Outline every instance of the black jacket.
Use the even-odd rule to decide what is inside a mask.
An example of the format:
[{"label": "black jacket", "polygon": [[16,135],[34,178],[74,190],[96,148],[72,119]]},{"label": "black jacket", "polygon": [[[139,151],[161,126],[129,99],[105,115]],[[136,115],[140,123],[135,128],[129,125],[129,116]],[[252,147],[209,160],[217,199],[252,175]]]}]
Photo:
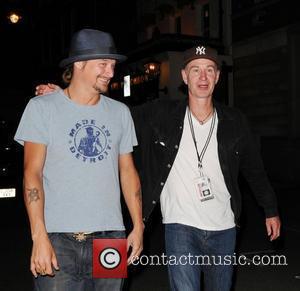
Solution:
[{"label": "black jacket", "polygon": [[[145,222],[148,219],[151,213],[159,199],[160,195],[176,156],[182,135],[184,119],[187,105],[187,99],[177,101],[161,100],[149,103],[142,106],[136,107],[132,110],[132,115],[134,120],[139,144],[134,153],[135,161],[141,179],[143,198],[143,217]],[[215,103],[218,116],[218,126],[217,131],[218,151],[221,169],[225,180],[226,185],[231,196],[231,206],[234,213],[236,222],[240,216],[241,208],[241,195],[238,184],[238,177],[240,170],[246,179],[257,200],[259,205],[263,207],[266,217],[270,217],[277,216],[277,204],[275,195],[266,176],[260,155],[244,115],[236,109],[228,107]]]}]

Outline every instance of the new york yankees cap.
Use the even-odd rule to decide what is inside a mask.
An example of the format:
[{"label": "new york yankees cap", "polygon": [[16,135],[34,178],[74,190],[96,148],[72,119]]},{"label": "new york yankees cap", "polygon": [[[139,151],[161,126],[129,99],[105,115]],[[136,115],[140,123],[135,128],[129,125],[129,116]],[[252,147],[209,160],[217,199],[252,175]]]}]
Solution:
[{"label": "new york yankees cap", "polygon": [[203,58],[204,59],[209,59],[213,61],[217,64],[218,68],[220,65],[217,50],[208,46],[202,45],[198,45],[189,49],[184,52],[183,60],[183,68],[185,68],[187,64],[191,61],[195,59]]}]

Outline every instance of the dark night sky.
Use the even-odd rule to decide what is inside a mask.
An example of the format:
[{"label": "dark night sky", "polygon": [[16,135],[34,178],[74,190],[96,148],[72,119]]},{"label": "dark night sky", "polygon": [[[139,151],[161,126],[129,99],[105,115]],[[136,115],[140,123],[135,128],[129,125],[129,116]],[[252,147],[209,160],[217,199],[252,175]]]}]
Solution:
[{"label": "dark night sky", "polygon": [[[111,32],[115,39],[116,44],[120,52],[125,53],[136,47],[136,36],[135,1],[110,0],[100,1],[87,0],[83,1],[62,0],[42,1],[36,1],[6,0],[0,2],[0,18],[1,16],[0,28],[3,58],[3,69],[2,88],[9,91],[16,89],[30,91],[37,81],[53,77],[53,69],[58,67],[58,62],[67,55],[67,51],[62,52],[61,49],[54,50],[52,57],[54,64],[43,66],[40,58],[42,47],[45,43],[42,38],[50,34],[49,44],[54,48],[61,48],[61,42],[64,41],[64,46],[68,46],[72,32],[84,28],[94,28]],[[9,11],[16,11],[21,13],[23,17],[19,25],[10,24],[7,18]],[[60,27],[60,21],[62,18],[64,23],[69,31],[67,35],[63,36]],[[73,14],[72,29],[70,23],[70,10]]]}]

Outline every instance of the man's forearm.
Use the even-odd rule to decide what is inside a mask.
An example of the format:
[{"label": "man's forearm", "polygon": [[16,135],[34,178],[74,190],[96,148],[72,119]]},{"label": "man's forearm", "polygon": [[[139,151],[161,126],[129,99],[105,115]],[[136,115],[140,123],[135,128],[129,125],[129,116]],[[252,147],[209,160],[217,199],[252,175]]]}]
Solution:
[{"label": "man's forearm", "polygon": [[127,252],[131,248],[130,255],[127,260],[128,264],[131,264],[135,258],[139,256],[143,248],[143,236],[144,226],[142,218],[142,204],[141,189],[139,177],[130,156],[126,163],[126,157],[123,164],[120,168],[120,173],[121,185],[125,201],[129,211],[133,224],[133,228],[127,238]]},{"label": "man's forearm", "polygon": [[134,228],[139,228],[139,227],[143,228],[142,213],[142,199],[141,188],[139,178],[137,173],[135,169],[121,173],[121,185],[125,201],[129,211],[133,224]]},{"label": "man's forearm", "polygon": [[123,189],[124,198],[130,214],[134,228],[139,228],[143,229],[142,210],[142,202],[141,191],[140,187],[133,190],[127,190]]},{"label": "man's forearm", "polygon": [[120,155],[119,160],[119,164],[120,180],[121,186],[125,201],[129,211],[134,227],[134,231],[138,231],[140,235],[143,232],[144,226],[142,218],[142,206],[141,187],[140,180],[136,168],[135,168],[131,153],[127,154]]},{"label": "man's forearm", "polygon": [[141,228],[143,231],[144,226],[142,218],[142,198],[141,189],[140,187],[135,191],[133,191],[130,195],[129,199],[126,199],[126,195],[124,193],[125,197],[125,200],[130,213],[134,228]]},{"label": "man's forearm", "polygon": [[25,169],[24,174],[24,199],[30,223],[32,237],[33,241],[37,236],[41,235],[46,234],[46,231],[44,217],[44,195],[41,178],[39,175],[30,172]]}]

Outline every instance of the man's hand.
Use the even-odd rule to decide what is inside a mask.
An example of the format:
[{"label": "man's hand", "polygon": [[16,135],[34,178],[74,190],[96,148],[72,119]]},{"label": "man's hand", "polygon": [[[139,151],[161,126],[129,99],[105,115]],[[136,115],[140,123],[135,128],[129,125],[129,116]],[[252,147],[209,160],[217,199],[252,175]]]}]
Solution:
[{"label": "man's hand", "polygon": [[55,270],[59,270],[57,259],[53,248],[47,235],[48,234],[45,234],[33,240],[33,245],[31,259],[31,264],[30,269],[33,275],[37,278],[38,274],[43,275],[47,275],[54,276],[54,273],[52,267],[53,266]]},{"label": "man's hand", "polygon": [[51,93],[57,90],[61,89],[58,85],[50,83],[46,84],[41,84],[37,86],[36,87],[35,95],[43,95],[49,93]]},{"label": "man's hand", "polygon": [[129,257],[127,261],[127,264],[130,265],[134,260],[138,258],[141,253],[143,249],[143,237],[144,225],[142,225],[142,226],[138,228],[136,226],[128,236],[127,239],[127,253],[129,250],[131,246],[131,252]]},{"label": "man's hand", "polygon": [[280,236],[280,231],[281,223],[279,217],[280,216],[278,216],[274,217],[266,218],[266,223],[267,233],[270,238],[270,241],[272,241],[276,239]]}]

